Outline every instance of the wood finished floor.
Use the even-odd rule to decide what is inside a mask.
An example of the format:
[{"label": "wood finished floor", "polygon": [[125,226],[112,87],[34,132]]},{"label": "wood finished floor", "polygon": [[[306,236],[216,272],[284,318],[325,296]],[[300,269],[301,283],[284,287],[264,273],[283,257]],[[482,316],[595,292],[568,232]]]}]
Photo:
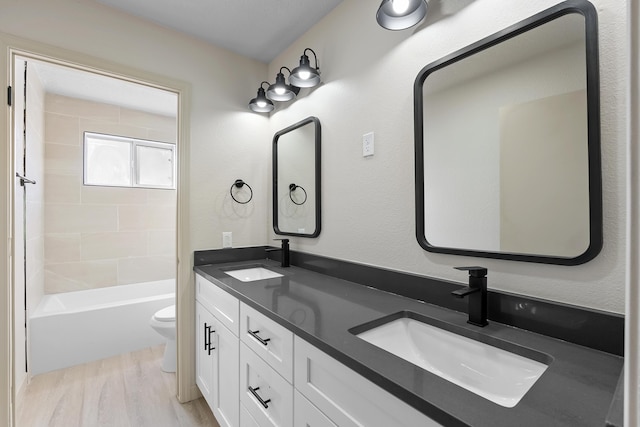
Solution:
[{"label": "wood finished floor", "polygon": [[184,404],[179,403],[175,396],[175,374],[161,372],[161,364],[164,346],[159,346],[36,376],[25,386],[17,400],[16,427],[92,427],[96,426],[131,427],[220,427],[203,398]]}]

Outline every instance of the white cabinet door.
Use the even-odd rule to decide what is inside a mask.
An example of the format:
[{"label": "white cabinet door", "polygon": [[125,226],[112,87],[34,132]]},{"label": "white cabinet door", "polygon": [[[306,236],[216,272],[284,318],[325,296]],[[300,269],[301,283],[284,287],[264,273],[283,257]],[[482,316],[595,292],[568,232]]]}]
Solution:
[{"label": "white cabinet door", "polygon": [[221,427],[235,427],[239,426],[239,414],[240,410],[239,395],[239,339],[218,320],[213,343],[215,348],[212,352],[213,373],[214,373],[212,394],[213,394],[212,410],[217,420]]},{"label": "white cabinet door", "polygon": [[196,383],[221,427],[239,427],[239,338],[230,331],[199,302],[196,302],[197,347],[196,358]]},{"label": "white cabinet door", "polygon": [[293,386],[289,383],[264,361],[243,343],[240,343],[240,401],[260,427],[293,427]]},{"label": "white cabinet door", "polygon": [[241,403],[240,422],[240,427],[261,427],[249,413],[245,407]]},{"label": "white cabinet door", "polygon": [[196,302],[196,339],[197,343],[196,356],[196,383],[208,404],[212,407],[213,398],[212,395],[214,374],[213,373],[212,352],[210,343],[213,338],[213,331],[216,327],[216,322],[212,314],[207,310],[198,302]]},{"label": "white cabinet door", "polygon": [[338,427],[332,421],[302,395],[299,391],[295,390],[294,393],[294,427]]},{"label": "white cabinet door", "polygon": [[312,345],[297,336],[294,339],[294,370],[295,388],[335,423],[341,427],[416,427],[437,427],[441,425],[426,416]]}]

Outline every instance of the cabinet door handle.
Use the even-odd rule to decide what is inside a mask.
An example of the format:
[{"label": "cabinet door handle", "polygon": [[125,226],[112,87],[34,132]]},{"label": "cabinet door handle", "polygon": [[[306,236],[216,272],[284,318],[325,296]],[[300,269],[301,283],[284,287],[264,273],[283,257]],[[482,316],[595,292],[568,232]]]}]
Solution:
[{"label": "cabinet door handle", "polygon": [[271,339],[269,338],[264,339],[257,335],[260,331],[258,330],[254,331],[248,330],[247,332],[253,337],[259,341],[262,344],[266,346],[267,346],[269,340]]},{"label": "cabinet door handle", "polygon": [[211,338],[211,334],[216,332],[213,330],[211,325],[207,325],[206,321],[204,324],[204,339],[205,341],[204,346],[204,350],[208,351],[208,355],[212,354],[211,353],[211,350],[215,350],[215,347],[212,347]]},{"label": "cabinet door handle", "polygon": [[204,326],[204,350],[208,350],[210,345],[210,340],[209,342],[210,336],[210,335],[208,331],[210,330],[210,327],[205,321]]},{"label": "cabinet door handle", "polygon": [[272,400],[270,399],[264,400],[259,396],[257,392],[260,388],[259,387],[253,388],[250,386],[248,386],[248,389],[252,394],[259,402],[266,409],[268,409],[268,403]]}]

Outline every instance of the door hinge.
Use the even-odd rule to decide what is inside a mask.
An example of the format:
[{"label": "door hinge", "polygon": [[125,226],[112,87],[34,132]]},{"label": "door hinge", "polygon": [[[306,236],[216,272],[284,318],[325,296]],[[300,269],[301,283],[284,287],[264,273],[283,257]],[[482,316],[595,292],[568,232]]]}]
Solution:
[{"label": "door hinge", "polygon": [[10,86],[8,86],[7,95],[7,101],[9,106],[12,106],[12,87]]}]

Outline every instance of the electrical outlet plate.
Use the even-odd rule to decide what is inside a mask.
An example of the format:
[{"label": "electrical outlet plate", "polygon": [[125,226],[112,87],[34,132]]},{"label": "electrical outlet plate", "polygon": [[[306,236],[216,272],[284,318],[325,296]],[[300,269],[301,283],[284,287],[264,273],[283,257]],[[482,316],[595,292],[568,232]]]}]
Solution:
[{"label": "electrical outlet plate", "polygon": [[232,246],[232,232],[223,232],[222,235],[222,247],[225,248],[231,248]]},{"label": "electrical outlet plate", "polygon": [[367,157],[375,155],[374,154],[374,134],[375,133],[371,132],[370,133],[364,134],[362,139],[363,147],[363,157]]}]

